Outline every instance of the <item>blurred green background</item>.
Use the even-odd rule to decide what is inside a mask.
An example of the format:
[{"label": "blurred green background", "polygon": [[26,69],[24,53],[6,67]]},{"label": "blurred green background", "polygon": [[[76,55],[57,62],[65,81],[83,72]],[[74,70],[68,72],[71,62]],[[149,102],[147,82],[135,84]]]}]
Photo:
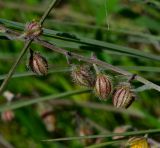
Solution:
[{"label": "blurred green background", "polygon": [[[113,132],[117,127],[128,126],[135,130],[140,130],[156,128],[160,128],[160,93],[154,90],[147,90],[142,92],[137,93],[137,99],[127,111],[115,109],[112,105],[111,101],[104,102],[99,100],[94,94],[88,93],[67,97],[62,99],[46,101],[11,111],[7,115],[6,111],[1,113],[0,128],[0,135],[3,137],[0,143],[7,142],[16,148],[47,148],[83,147],[87,144],[91,144],[112,140],[111,138],[105,139],[97,139],[93,141],[80,141],[80,140],[60,142],[43,142],[40,140],[62,137],[77,136],[91,134],[99,134]],[[151,54],[160,55],[160,17],[159,13],[160,9],[160,2],[153,0],[149,0],[145,2],[140,0],[67,0],[62,0],[51,13],[44,23],[44,27],[58,31],[77,35],[82,37],[94,39],[128,47],[135,48],[137,53],[141,51]],[[49,40],[53,42],[58,46],[82,54],[86,56],[90,56],[91,50],[94,50],[98,58],[116,66],[119,66],[131,72],[138,74],[155,83],[160,85],[160,62],[157,60],[152,60],[148,58],[139,57],[135,57],[131,54],[127,54],[110,50],[105,50],[94,47],[81,46],[80,49],[76,48],[77,44],[57,39],[45,37]],[[15,97],[14,101],[21,101],[64,92],[81,89],[81,87],[74,85],[70,76],[70,72],[65,72],[51,73],[44,77],[34,76],[30,76],[15,78],[11,79],[5,91],[11,92]],[[51,0],[6,0],[4,1],[0,0],[0,18],[22,23],[24,24],[34,19],[39,19],[45,11]],[[17,41],[2,40],[0,42],[0,75],[7,74],[12,65],[23,46],[23,42]],[[50,71],[56,68],[64,70],[68,65],[64,56],[45,49],[38,45],[32,44],[33,49],[40,52],[48,61]],[[28,52],[15,72],[17,73],[23,72],[28,73],[26,65],[29,54]],[[2,104],[7,102],[6,97],[2,96],[0,100]],[[154,135],[153,139],[160,142],[160,135]],[[135,82],[135,88],[141,85],[137,82]],[[72,62],[78,63],[78,61],[74,60]],[[116,145],[115,147],[121,147]]]}]

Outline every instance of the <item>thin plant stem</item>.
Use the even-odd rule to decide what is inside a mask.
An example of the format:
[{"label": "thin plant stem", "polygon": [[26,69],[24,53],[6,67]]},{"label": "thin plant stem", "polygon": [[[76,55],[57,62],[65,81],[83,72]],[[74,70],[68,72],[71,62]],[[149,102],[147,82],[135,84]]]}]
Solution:
[{"label": "thin plant stem", "polygon": [[[106,69],[107,69],[111,70],[120,74],[122,74],[126,76],[132,76],[133,74],[120,68],[121,67],[114,66],[105,62],[99,60],[94,58],[88,58],[77,54],[72,52],[72,53],[70,52],[72,56],[72,58],[80,60],[86,62],[93,64],[93,63],[102,67]],[[38,38],[39,39],[34,39],[34,42],[39,44],[43,46],[52,50],[52,51],[60,53],[66,56],[66,54],[68,51],[64,49],[56,47],[56,46],[51,43],[48,42],[40,39]],[[146,85],[146,88],[149,89],[154,89],[158,91],[160,91],[160,86],[157,85],[140,76],[137,75],[135,78],[135,80],[137,80],[141,82]]]},{"label": "thin plant stem", "polygon": [[127,141],[125,140],[118,140],[114,141],[110,141],[97,144],[91,145],[84,148],[99,148],[100,147],[101,148],[105,146],[112,145],[116,145],[114,144],[118,145],[116,144],[121,144]]},{"label": "thin plant stem", "polygon": [[102,138],[108,138],[116,136],[131,136],[140,135],[149,134],[153,134],[160,133],[160,129],[149,129],[151,130],[136,131],[121,133],[104,134],[102,135],[90,135],[86,136],[72,137],[59,138],[53,139],[49,139],[43,140],[41,141],[48,142],[63,141],[77,140],[86,139]]},{"label": "thin plant stem", "polygon": [[50,4],[48,8],[45,12],[41,18],[39,22],[42,26],[46,18],[51,11],[54,6],[56,5],[58,0],[53,0],[51,4]]},{"label": "thin plant stem", "polygon": [[[48,74],[54,73],[65,72],[70,72],[71,70],[71,68],[69,67],[57,67],[59,68],[54,68],[54,69],[53,71],[50,67],[50,71],[49,69]],[[31,76],[36,75],[36,74],[30,71],[26,71],[28,72],[17,73],[13,74],[12,77],[13,78],[18,78]],[[153,73],[154,72],[158,72],[159,74],[160,70],[160,69],[157,68],[159,67],[148,67],[144,68],[140,66],[134,66],[133,68],[136,69],[137,67],[137,71],[145,71],[150,72],[150,69],[148,70],[147,68],[152,68]],[[134,91],[139,92],[150,89],[147,84],[147,86],[145,85],[143,85],[139,87],[134,89]],[[133,71],[132,66],[131,67],[129,66],[118,66],[118,67],[126,69],[124,70],[128,70],[132,69]],[[7,74],[2,74],[4,75],[0,75],[0,80],[4,80],[6,78]],[[106,70],[104,69],[99,69],[102,70]]]},{"label": "thin plant stem", "polygon": [[[0,94],[2,93],[9,81],[15,71],[21,60],[27,51],[27,50],[32,42],[33,40],[34,39],[30,39],[30,40],[26,42],[22,50],[17,59],[9,71],[8,75],[7,76],[3,82],[2,83],[0,87]],[[44,21],[52,9],[55,4],[57,0],[53,0],[51,4],[50,4],[48,8],[45,12],[41,19],[40,19],[39,23],[42,25]]]},{"label": "thin plant stem", "polygon": [[93,64],[93,66],[95,70],[97,75],[101,73],[100,72],[96,64]]},{"label": "thin plant stem", "polygon": [[9,109],[15,109],[26,106],[34,104],[38,102],[47,101],[53,99],[51,100],[56,99],[57,99],[70,96],[76,95],[84,93],[88,93],[92,90],[88,89],[81,89],[83,90],[70,91],[58,94],[48,95],[50,96],[41,97],[34,99],[20,101],[9,104],[4,105],[0,106],[0,112],[5,111]]},{"label": "thin plant stem", "polygon": [[[110,64],[94,58],[90,58],[77,54],[73,52],[70,52],[71,57],[74,59],[80,60],[88,63],[93,64],[93,63],[100,66],[101,67],[108,69],[120,74],[127,76],[132,76],[133,74],[129,72],[117,67]],[[47,48],[53,50],[51,51],[57,52],[61,54],[66,55],[67,50],[60,48],[59,48],[52,44],[46,41],[42,40],[38,38],[38,39],[33,40],[40,45],[41,45]],[[144,78],[140,76],[136,75],[135,80],[136,80],[148,86],[148,88],[153,89],[154,89],[160,92],[160,86],[159,86]]]},{"label": "thin plant stem", "polygon": [[[55,73],[69,72],[72,70],[68,67],[63,67],[61,68],[54,68],[54,70],[50,70],[49,69],[48,74]],[[16,73],[12,75],[12,78],[18,78],[30,76],[37,75],[33,72],[25,72],[21,73]],[[4,75],[0,75],[0,80],[1,80],[5,79],[7,75],[5,73]]]},{"label": "thin plant stem", "polygon": [[89,118],[86,118],[86,120],[90,125],[96,129],[102,134],[110,133],[110,131],[106,129],[94,121]]},{"label": "thin plant stem", "polygon": [[[124,55],[139,58],[145,58],[154,60],[159,61],[160,61],[160,56],[152,54],[149,54],[145,52],[139,51],[137,52],[135,49],[118,45],[117,45],[110,43],[96,40],[92,39],[90,39],[82,37],[76,35],[76,37],[79,39],[72,39],[67,37],[63,37],[58,35],[58,32],[61,34],[63,32],[56,31],[48,29],[43,29],[43,35],[49,37],[58,39],[66,41],[73,42],[80,44],[86,45],[99,47],[105,50],[107,50],[107,53],[113,53],[117,55]],[[24,27],[23,24],[7,20],[3,19],[0,19],[0,22],[6,25],[10,28],[14,26],[15,27],[19,30],[23,30]],[[113,49],[113,51],[109,50],[112,49]],[[67,44],[66,47],[68,47]],[[11,34],[6,34],[9,35]],[[56,41],[51,41],[54,42]]]},{"label": "thin plant stem", "polygon": [[26,42],[24,46],[24,47],[19,55],[19,56],[11,68],[7,76],[2,83],[0,87],[0,94],[1,94],[8,83],[10,79],[15,71],[16,68],[25,54],[32,41],[33,40],[30,40]]},{"label": "thin plant stem", "polygon": [[[1,147],[10,148],[15,148],[10,144],[12,143],[10,143],[1,135],[0,134],[0,139]],[[2,145],[3,145],[3,146],[2,147]]]},{"label": "thin plant stem", "polygon": [[115,108],[111,105],[102,104],[94,102],[83,102],[73,101],[69,99],[61,99],[57,100],[49,101],[49,103],[56,107],[57,106],[74,106],[83,107],[87,109],[99,110],[103,111],[107,111],[115,113],[126,114],[126,115],[135,117],[140,118],[145,118],[145,114],[142,113],[142,111],[138,110],[132,108],[132,109],[130,108],[126,110],[125,109],[121,109]]}]

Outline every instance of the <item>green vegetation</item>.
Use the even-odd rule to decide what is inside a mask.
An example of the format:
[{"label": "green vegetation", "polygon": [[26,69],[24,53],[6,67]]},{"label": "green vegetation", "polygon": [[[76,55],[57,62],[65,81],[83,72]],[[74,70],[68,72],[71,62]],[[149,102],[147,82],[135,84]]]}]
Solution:
[{"label": "green vegetation", "polygon": [[[1,13],[0,11],[0,80],[2,85],[7,76],[8,72],[19,56],[22,49],[24,49],[25,38],[18,37],[24,33],[26,23],[34,20],[40,21],[43,27],[43,34],[40,35],[40,40],[26,36],[31,41],[27,41],[26,47],[30,46],[35,51],[40,53],[48,62],[48,75],[42,76],[37,75],[27,68],[29,61],[30,54],[28,50],[16,68],[15,72],[10,80],[6,84],[3,91],[0,95],[0,111],[1,115],[0,126],[0,147],[3,145],[8,148],[12,147],[19,148],[58,148],[103,147],[115,147],[125,146],[130,138],[134,136],[148,136],[149,143],[156,147],[160,146],[160,108],[160,80],[159,76],[160,70],[160,2],[157,0],[150,0],[146,1],[138,0],[77,0],[57,1],[56,6],[52,0],[27,0],[23,1],[17,0],[13,1],[8,0],[0,2]],[[97,64],[98,69],[110,77],[115,88],[117,83],[131,78],[133,74],[137,74],[132,82],[133,90],[136,91],[136,99],[128,109],[115,108],[112,103],[112,95],[105,101],[101,100],[94,94],[93,89],[79,86],[74,83],[70,75],[74,65],[82,64],[90,66],[94,63]],[[42,58],[42,68],[35,66],[35,72],[45,74],[39,71],[44,69],[45,59]],[[48,14],[47,12],[51,6],[53,2],[53,10]],[[93,52],[96,57],[90,57]],[[123,136],[117,139],[116,136]]]}]

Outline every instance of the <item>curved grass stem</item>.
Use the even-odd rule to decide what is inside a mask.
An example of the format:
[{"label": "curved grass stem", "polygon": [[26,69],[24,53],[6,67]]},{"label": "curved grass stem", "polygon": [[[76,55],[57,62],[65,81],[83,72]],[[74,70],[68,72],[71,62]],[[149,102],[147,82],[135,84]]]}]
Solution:
[{"label": "curved grass stem", "polygon": [[0,112],[5,111],[9,109],[15,109],[26,106],[34,104],[38,102],[47,101],[53,99],[51,100],[56,99],[66,97],[74,95],[77,95],[83,93],[87,93],[91,91],[90,89],[84,89],[82,90],[70,91],[58,94],[57,95],[55,94],[49,96],[41,97],[35,99],[25,100],[26,101],[22,100],[24,101],[15,102],[13,103],[0,106]]},{"label": "curved grass stem", "polygon": [[59,138],[53,139],[43,140],[41,141],[48,142],[63,141],[79,140],[83,139],[87,139],[102,138],[108,138],[116,136],[129,136],[142,135],[147,134],[160,133],[160,129],[149,129],[151,130],[136,131],[129,132],[119,133],[113,133],[109,134],[97,135],[81,136],[77,137],[71,137]]},{"label": "curved grass stem", "polygon": [[0,94],[1,94],[8,83],[10,79],[15,71],[16,68],[25,54],[32,41],[33,40],[28,40],[30,41],[27,41],[24,47],[19,55],[19,56],[11,68],[7,76],[2,83],[0,87]]},{"label": "curved grass stem", "polygon": [[[73,52],[70,52],[71,57],[74,59],[78,59],[85,62],[92,64],[93,64],[93,63],[102,67],[103,68],[105,68],[113,71],[117,73],[121,74],[125,76],[132,76],[133,74],[129,72],[117,67],[110,64],[94,58],[90,58],[77,54]],[[64,55],[66,54],[67,50],[60,48],[59,48],[52,44],[46,41],[42,40],[38,38],[38,39],[33,40],[40,45],[42,45],[42,46],[52,50],[52,51],[57,52]],[[148,86],[149,88],[154,89],[160,92],[160,86],[159,86],[144,78],[140,76],[136,75],[135,80],[136,80]]]}]

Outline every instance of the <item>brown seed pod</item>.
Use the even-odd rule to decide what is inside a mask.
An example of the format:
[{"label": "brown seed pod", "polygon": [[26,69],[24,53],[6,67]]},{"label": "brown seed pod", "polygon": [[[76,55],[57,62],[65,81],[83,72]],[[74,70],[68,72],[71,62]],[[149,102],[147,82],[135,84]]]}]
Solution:
[{"label": "brown seed pod", "polygon": [[129,147],[132,148],[150,148],[150,146],[147,140],[147,138],[143,137],[133,137],[129,139],[127,143],[127,145],[131,146]]},{"label": "brown seed pod", "polygon": [[38,22],[34,21],[27,23],[25,27],[25,32],[22,36],[26,37],[24,38],[30,38],[28,39],[33,38],[38,36],[43,32],[42,27]]},{"label": "brown seed pod", "polygon": [[71,77],[72,75],[73,81],[77,84],[81,86],[92,87],[94,86],[95,79],[94,81],[94,74],[91,70],[89,66],[84,65],[76,66],[74,65],[72,68]]},{"label": "brown seed pod", "polygon": [[111,80],[108,75],[103,74],[99,73],[101,74],[97,74],[97,76],[94,89],[95,93],[100,99],[105,100],[108,98],[112,91],[112,84]]},{"label": "brown seed pod", "polygon": [[135,99],[135,94],[132,92],[130,83],[121,83],[115,90],[113,94],[113,99],[112,97],[113,105],[116,106],[118,108],[128,108],[132,103]]},{"label": "brown seed pod", "polygon": [[34,52],[31,48],[30,50],[30,55],[29,62],[29,66],[33,72],[34,72],[38,75],[47,75],[48,71],[48,63],[46,59],[42,56],[41,57],[40,53]]}]

